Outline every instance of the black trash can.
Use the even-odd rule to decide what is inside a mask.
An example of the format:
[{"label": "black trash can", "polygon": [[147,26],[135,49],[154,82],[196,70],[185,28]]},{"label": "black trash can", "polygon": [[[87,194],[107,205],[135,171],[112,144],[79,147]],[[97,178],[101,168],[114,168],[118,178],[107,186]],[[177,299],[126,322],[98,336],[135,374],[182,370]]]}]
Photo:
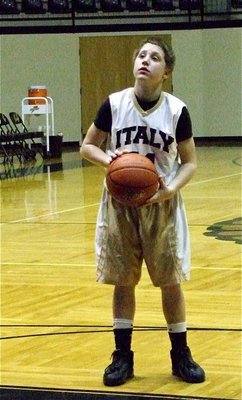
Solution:
[{"label": "black trash can", "polygon": [[43,153],[44,157],[51,158],[61,158],[62,156],[62,150],[63,136],[62,134],[58,134],[54,136],[49,136],[49,153],[47,153],[47,148],[46,143],[44,144],[43,149]]}]

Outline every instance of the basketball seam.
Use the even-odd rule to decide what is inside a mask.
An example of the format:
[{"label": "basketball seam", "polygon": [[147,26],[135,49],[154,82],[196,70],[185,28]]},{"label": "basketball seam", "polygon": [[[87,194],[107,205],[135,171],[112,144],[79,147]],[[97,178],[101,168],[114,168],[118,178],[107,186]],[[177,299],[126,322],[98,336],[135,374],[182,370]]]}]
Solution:
[{"label": "basketball seam", "polygon": [[109,178],[113,185],[115,185],[117,187],[122,187],[127,189],[127,190],[132,188],[135,189],[140,189],[140,190],[149,188],[156,184],[158,184],[158,181],[146,186],[137,186],[133,185],[131,186],[127,186],[127,184],[117,183],[115,181],[114,182],[110,176]]}]

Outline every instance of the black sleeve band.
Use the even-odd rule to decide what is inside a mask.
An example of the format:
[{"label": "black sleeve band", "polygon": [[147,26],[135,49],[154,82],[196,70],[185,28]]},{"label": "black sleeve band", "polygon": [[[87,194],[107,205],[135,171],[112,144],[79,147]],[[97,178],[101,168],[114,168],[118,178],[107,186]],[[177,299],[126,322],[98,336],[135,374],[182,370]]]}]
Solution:
[{"label": "black sleeve band", "polygon": [[94,121],[95,126],[99,129],[105,132],[111,132],[112,121],[111,108],[109,98],[107,98],[104,102],[99,109],[95,118]]},{"label": "black sleeve band", "polygon": [[193,136],[192,131],[192,124],[191,120],[190,115],[186,107],[183,107],[182,112],[180,116],[177,124],[176,133],[176,139],[177,143],[178,143],[185,140],[190,138]]}]

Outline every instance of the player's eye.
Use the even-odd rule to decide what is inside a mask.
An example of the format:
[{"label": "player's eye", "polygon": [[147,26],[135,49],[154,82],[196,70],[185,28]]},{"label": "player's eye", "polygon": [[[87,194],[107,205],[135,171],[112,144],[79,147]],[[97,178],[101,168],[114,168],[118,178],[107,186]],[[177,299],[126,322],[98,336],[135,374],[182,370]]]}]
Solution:
[{"label": "player's eye", "polygon": [[152,58],[154,61],[159,61],[160,60],[159,56],[155,55],[153,55]]}]

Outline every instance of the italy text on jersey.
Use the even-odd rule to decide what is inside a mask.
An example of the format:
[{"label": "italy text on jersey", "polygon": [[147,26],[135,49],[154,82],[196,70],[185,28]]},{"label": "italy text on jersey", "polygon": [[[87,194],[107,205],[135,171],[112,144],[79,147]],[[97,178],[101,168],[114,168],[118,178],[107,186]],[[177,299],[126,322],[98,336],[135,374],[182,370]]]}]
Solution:
[{"label": "italy text on jersey", "polygon": [[130,127],[126,127],[116,132],[116,149],[125,146],[133,144],[139,144],[148,145],[162,150],[169,153],[169,145],[174,142],[174,138],[166,133],[160,130],[152,128],[145,126],[132,126]]}]

